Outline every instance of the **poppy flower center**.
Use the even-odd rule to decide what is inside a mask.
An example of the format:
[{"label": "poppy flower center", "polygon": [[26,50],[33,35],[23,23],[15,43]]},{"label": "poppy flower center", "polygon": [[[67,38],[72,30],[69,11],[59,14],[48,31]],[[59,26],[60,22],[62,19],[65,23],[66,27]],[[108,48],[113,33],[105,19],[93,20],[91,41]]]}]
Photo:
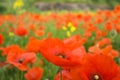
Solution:
[{"label": "poppy flower center", "polygon": [[100,76],[99,78],[99,75],[94,75],[94,79],[97,80],[99,80]]},{"label": "poppy flower center", "polygon": [[19,63],[23,63],[24,59],[22,58],[21,57],[18,61]]},{"label": "poppy flower center", "polygon": [[62,58],[63,58],[67,57],[64,55],[59,54],[55,55],[58,56]]},{"label": "poppy flower center", "polygon": [[102,80],[100,76],[98,74],[94,74],[94,75],[90,77],[90,80]]}]

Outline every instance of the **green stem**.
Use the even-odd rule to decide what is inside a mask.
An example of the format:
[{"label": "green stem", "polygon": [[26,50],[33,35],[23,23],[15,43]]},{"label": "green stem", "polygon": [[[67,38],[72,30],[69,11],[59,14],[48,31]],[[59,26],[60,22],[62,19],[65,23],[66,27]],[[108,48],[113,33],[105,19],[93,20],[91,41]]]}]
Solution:
[{"label": "green stem", "polygon": [[22,80],[22,75],[23,77],[22,72],[22,71],[20,71],[20,80]]},{"label": "green stem", "polygon": [[16,78],[18,79],[15,80],[19,80],[19,70],[15,69],[17,70],[17,74]]},{"label": "green stem", "polygon": [[62,80],[62,68],[60,68],[60,80]]}]

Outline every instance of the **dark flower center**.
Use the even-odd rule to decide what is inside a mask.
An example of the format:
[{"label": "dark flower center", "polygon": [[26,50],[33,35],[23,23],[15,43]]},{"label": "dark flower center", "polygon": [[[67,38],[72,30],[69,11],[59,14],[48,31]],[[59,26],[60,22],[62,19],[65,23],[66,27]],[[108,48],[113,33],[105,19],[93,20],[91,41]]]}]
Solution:
[{"label": "dark flower center", "polygon": [[22,58],[21,57],[18,61],[19,63],[23,63],[24,59]]},{"label": "dark flower center", "polygon": [[102,80],[101,76],[97,74],[93,74],[95,75],[90,76],[90,80]]},{"label": "dark flower center", "polygon": [[62,58],[63,58],[67,57],[64,55],[59,54],[55,55],[58,56]]}]

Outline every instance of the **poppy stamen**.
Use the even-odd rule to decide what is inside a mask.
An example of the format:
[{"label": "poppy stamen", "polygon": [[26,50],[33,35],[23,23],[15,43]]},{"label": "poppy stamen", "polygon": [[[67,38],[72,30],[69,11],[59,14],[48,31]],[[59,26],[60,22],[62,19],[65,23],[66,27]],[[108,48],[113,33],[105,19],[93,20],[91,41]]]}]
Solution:
[{"label": "poppy stamen", "polygon": [[21,57],[18,61],[19,63],[23,63],[24,59],[22,58]]},{"label": "poppy stamen", "polygon": [[58,54],[55,56],[59,56],[61,58],[65,58],[67,56],[64,55]]},{"label": "poppy stamen", "polygon": [[60,56],[58,57],[65,58],[65,56],[63,55],[58,55]]},{"label": "poppy stamen", "polygon": [[94,80],[99,80],[100,79],[99,75],[94,75]]},{"label": "poppy stamen", "polygon": [[97,74],[93,74],[95,75],[90,76],[89,80],[102,80],[101,76]]}]

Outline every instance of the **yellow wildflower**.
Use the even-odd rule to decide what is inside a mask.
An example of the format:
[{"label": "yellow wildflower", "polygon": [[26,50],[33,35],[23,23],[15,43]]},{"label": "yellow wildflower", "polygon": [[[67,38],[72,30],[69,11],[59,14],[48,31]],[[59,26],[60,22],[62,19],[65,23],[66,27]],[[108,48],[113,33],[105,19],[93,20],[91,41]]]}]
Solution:
[{"label": "yellow wildflower", "polygon": [[63,30],[67,30],[67,27],[65,26],[62,27]]},{"label": "yellow wildflower", "polygon": [[9,32],[9,36],[11,36],[11,37],[15,35],[13,32]]},{"label": "yellow wildflower", "polygon": [[68,24],[68,28],[69,27],[73,26],[71,22],[69,22]]},{"label": "yellow wildflower", "polygon": [[70,31],[73,32],[77,29],[76,28],[75,26],[71,26]]},{"label": "yellow wildflower", "polygon": [[67,31],[66,33],[69,38],[71,35],[70,31]]},{"label": "yellow wildflower", "polygon": [[70,21],[67,25],[68,26],[64,26],[61,28],[65,31],[66,31],[67,38],[68,37],[70,37],[72,32],[74,32],[76,29],[75,25],[74,27],[73,25]]},{"label": "yellow wildflower", "polygon": [[15,9],[20,8],[24,6],[24,2],[21,0],[16,0],[13,5],[14,10]]}]

